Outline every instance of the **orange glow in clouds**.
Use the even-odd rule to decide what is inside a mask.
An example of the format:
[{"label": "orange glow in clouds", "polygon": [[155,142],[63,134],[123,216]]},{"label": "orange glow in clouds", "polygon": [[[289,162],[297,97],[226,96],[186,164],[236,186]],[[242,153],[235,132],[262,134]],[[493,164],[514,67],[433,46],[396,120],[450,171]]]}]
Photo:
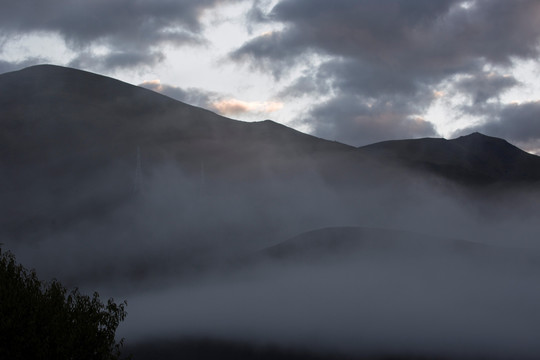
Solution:
[{"label": "orange glow in clouds", "polygon": [[248,102],[235,99],[228,99],[224,100],[220,100],[212,103],[212,107],[220,113],[224,115],[235,115],[248,112],[263,113],[271,113],[279,110],[283,108],[283,103],[279,102]]}]

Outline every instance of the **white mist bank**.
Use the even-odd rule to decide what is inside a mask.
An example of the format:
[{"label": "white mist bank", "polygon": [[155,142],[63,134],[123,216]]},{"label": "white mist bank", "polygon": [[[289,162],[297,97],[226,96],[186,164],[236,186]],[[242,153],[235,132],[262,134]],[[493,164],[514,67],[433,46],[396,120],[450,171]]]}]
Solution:
[{"label": "white mist bank", "polygon": [[472,196],[472,192],[406,175],[381,182],[367,180],[355,187],[336,188],[315,177],[256,183],[214,184],[208,179],[203,190],[198,179],[189,178],[176,166],[166,166],[155,171],[147,181],[144,195],[116,210],[98,222],[83,218],[60,230],[45,234],[34,241],[5,240],[5,244],[26,267],[35,268],[42,279],[55,277],[69,285],[128,301],[128,317],[118,330],[130,343],[154,338],[211,337],[353,353],[400,353],[440,354],[458,357],[478,354],[490,357],[540,356],[539,265],[486,261],[482,254],[473,259],[439,251],[433,254],[402,252],[354,254],[340,262],[304,263],[257,263],[237,271],[219,273],[223,262],[285,240],[306,231],[333,226],[360,226],[405,230],[433,236],[460,239],[513,248],[539,248],[538,192],[529,190]]},{"label": "white mist bank", "polygon": [[243,341],[258,344],[355,354],[404,354],[441,355],[454,357],[485,356],[492,358],[533,358],[540,355],[538,336],[540,329],[540,289],[537,285],[540,266],[486,261],[438,252],[415,255],[409,251],[370,252],[359,253],[329,261],[305,263],[294,261],[283,263],[268,263],[226,276],[208,277],[198,283],[178,286],[132,296],[129,303],[129,316],[118,332],[132,342],[161,338],[166,339],[199,337]]}]

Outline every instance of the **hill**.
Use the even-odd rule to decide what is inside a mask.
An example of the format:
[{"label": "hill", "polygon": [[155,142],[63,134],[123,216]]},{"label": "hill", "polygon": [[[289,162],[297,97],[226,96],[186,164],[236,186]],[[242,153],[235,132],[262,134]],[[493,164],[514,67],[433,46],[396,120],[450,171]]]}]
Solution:
[{"label": "hill", "polygon": [[431,173],[467,184],[483,185],[497,183],[527,183],[540,181],[540,157],[527,153],[502,139],[488,136],[478,133],[473,133],[469,135],[450,140],[435,138],[387,141],[369,145],[359,148],[361,152],[374,156],[381,160],[390,162],[423,172]]},{"label": "hill", "polygon": [[350,163],[358,159],[354,148],[301,133],[269,120],[256,123],[249,123],[228,119],[206,110],[185,104],[149,90],[85,71],[49,65],[40,65],[0,75],[0,165],[3,175],[0,181],[0,192],[4,200],[1,210],[3,231],[14,232],[22,230],[26,233],[45,228],[61,227],[85,217],[106,216],[133,197],[134,177],[137,170],[137,151],[139,147],[142,178],[149,179],[164,166],[173,166],[197,183],[204,176],[205,186],[242,187],[245,182],[315,173],[327,178],[336,178],[341,172],[338,164],[345,164],[344,169],[353,169]]},{"label": "hill", "polygon": [[[79,70],[50,65],[40,65],[0,75],[0,168],[3,175],[0,179],[0,195],[4,203],[0,210],[2,235],[18,238],[41,238],[45,232],[51,234],[87,220],[103,222],[140,197],[133,190],[139,187],[149,192],[161,191],[167,199],[171,193],[204,193],[215,199],[234,194],[244,198],[249,190],[260,195],[272,190],[265,198],[284,197],[283,202],[298,196],[303,203],[328,190],[349,198],[348,192],[379,187],[383,184],[406,187],[411,176],[430,174],[466,185],[503,184],[507,187],[525,184],[536,184],[540,179],[540,158],[526,153],[503,140],[476,133],[453,140],[427,139],[389,141],[357,148],[305,134],[269,120],[251,123],[229,119],[204,109],[185,104],[149,90],[103,76]],[[193,195],[179,201],[191,202],[198,201]],[[143,185],[136,185],[138,171]],[[281,217],[282,210],[278,215],[264,215],[269,218]]]},{"label": "hill", "polygon": [[0,241],[45,279],[56,278],[71,287],[94,289],[130,300],[130,319],[124,335],[142,344],[138,351],[152,350],[154,344],[166,352],[197,347],[199,336],[210,340],[210,350],[229,351],[232,357],[257,350],[252,341],[275,341],[279,346],[313,350],[373,351],[391,354],[444,354],[460,359],[459,348],[466,354],[507,354],[538,353],[538,314],[538,274],[537,235],[540,231],[538,196],[539,160],[503,140],[476,133],[456,139],[425,139],[390,141],[357,148],[308,135],[268,120],[252,123],[232,120],[136,86],[88,72],[44,64],[0,76]]}]

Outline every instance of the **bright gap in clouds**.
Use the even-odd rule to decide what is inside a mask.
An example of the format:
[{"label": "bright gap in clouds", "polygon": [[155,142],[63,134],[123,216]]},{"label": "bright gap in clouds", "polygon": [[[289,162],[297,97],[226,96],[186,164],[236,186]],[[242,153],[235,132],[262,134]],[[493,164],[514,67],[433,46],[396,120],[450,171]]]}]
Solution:
[{"label": "bright gap in clouds", "polygon": [[256,33],[250,34],[245,23],[245,15],[249,10],[251,5],[247,3],[238,4],[225,5],[214,11],[208,11],[202,19],[205,29],[204,36],[209,42],[198,47],[184,48],[168,48],[165,52],[167,56],[166,60],[151,73],[146,74],[136,80],[141,83],[157,78],[164,84],[184,89],[193,88],[215,94],[219,99],[212,102],[210,108],[223,115],[246,121],[257,121],[266,119],[270,116],[277,121],[286,122],[286,116],[283,116],[284,104],[273,97],[280,83],[267,74],[261,73],[233,63],[226,59],[226,55],[257,34],[268,31],[274,31],[280,27],[272,24],[259,27]]},{"label": "bright gap in clouds", "polygon": [[518,103],[531,102],[540,100],[540,84],[538,80],[540,77],[540,64],[536,61],[529,60],[525,61],[515,61],[515,66],[513,70],[513,74],[520,84],[506,92],[500,99],[505,103]]},{"label": "bright gap in clouds", "polygon": [[[464,107],[471,105],[471,98],[457,90],[454,86],[458,81],[468,78],[467,76],[456,75],[440,83],[434,91],[435,99],[424,115],[425,119],[435,124],[436,130],[441,137],[449,138],[454,137],[456,131],[470,127],[483,124],[494,120],[491,114],[487,111],[476,114],[464,111]],[[512,66],[504,69],[485,69],[488,74],[501,74],[505,77],[513,77],[518,81],[516,85],[503,92],[498,98],[489,100],[486,104],[495,108],[515,104],[519,105],[525,103],[540,101],[540,84],[536,81],[540,76],[540,66],[536,61],[528,60],[514,60]],[[528,152],[539,153],[538,149],[530,148]]]},{"label": "bright gap in clouds", "polygon": [[52,64],[66,64],[75,54],[66,47],[63,40],[56,35],[48,33],[34,33],[12,37],[5,39],[4,43],[0,44],[0,53],[1,59],[5,61],[16,62],[26,59],[37,58]]}]

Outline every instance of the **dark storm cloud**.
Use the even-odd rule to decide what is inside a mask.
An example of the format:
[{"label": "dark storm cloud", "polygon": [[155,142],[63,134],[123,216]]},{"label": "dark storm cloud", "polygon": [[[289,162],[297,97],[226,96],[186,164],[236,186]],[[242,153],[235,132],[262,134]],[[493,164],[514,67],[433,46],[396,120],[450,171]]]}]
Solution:
[{"label": "dark storm cloud", "polygon": [[312,108],[305,119],[301,119],[306,123],[315,124],[317,134],[324,138],[341,141],[358,146],[365,145],[379,141],[415,137],[424,137],[437,136],[433,124],[419,117],[408,115],[409,106],[405,104],[398,104],[399,101],[393,101],[389,99],[385,102],[376,101],[372,104],[365,102],[359,97],[351,95],[343,95],[329,100]]},{"label": "dark storm cloud", "polygon": [[[407,118],[417,113],[420,107],[417,101],[421,98],[421,107],[427,108],[434,98],[433,93],[441,84],[456,75],[477,76],[474,80],[459,84],[475,101],[488,100],[517,83],[512,78],[481,79],[482,69],[486,64],[501,67],[510,66],[515,58],[533,58],[538,55],[540,2],[527,0],[516,1],[492,0],[463,1],[457,0],[431,1],[427,0],[411,1],[339,0],[335,1],[281,0],[268,14],[252,11],[251,21],[282,23],[284,29],[256,37],[244,44],[231,54],[232,59],[272,73],[277,78],[299,63],[305,63],[311,54],[323,55],[328,59],[318,66],[312,66],[309,74],[304,74],[280,94],[284,96],[298,96],[304,91],[336,96],[335,100],[319,105],[307,116],[315,132],[320,134],[330,127],[336,128],[336,134],[345,133],[355,125],[345,120],[337,124],[337,117],[325,118],[316,117],[321,113],[328,114],[333,107],[323,108],[339,102],[338,97],[359,101],[357,97],[367,98],[378,107],[388,107],[388,95],[400,103],[411,103],[410,107],[394,109],[394,113],[402,112],[396,119]],[[427,127],[420,127],[418,134],[402,133],[402,137],[423,135]],[[362,116],[363,106],[350,104],[348,108],[358,107]],[[358,128],[358,137],[364,129]],[[326,124],[335,120],[336,124]]]},{"label": "dark storm cloud", "polygon": [[273,58],[276,62],[285,61],[309,50],[336,56],[349,58],[394,72],[402,70],[414,70],[410,77],[415,80],[419,75],[436,78],[477,68],[482,57],[493,63],[509,63],[514,56],[529,58],[538,54],[538,39],[540,32],[536,19],[540,10],[540,4],[534,1],[518,1],[512,2],[496,0],[472,2],[473,6],[467,9],[460,6],[464,1],[452,0],[438,1],[420,0],[415,2],[399,0],[381,2],[372,0],[356,1],[348,0],[328,1],[292,1],[284,0],[277,4],[267,17],[273,21],[285,24],[285,30],[258,37],[245,44],[233,53],[234,58],[252,57],[256,59]]},{"label": "dark storm cloud", "polygon": [[308,94],[316,95],[333,93],[335,95],[326,101],[316,103],[299,121],[310,125],[318,135],[325,138],[338,140],[356,146],[364,145],[383,140],[402,138],[427,137],[437,135],[433,124],[423,119],[419,116],[436,96],[427,85],[409,82],[406,77],[392,78],[389,74],[367,71],[359,73],[357,77],[348,76],[349,71],[353,73],[359,66],[357,62],[342,60],[333,60],[322,64],[317,70],[309,70],[280,92],[279,96],[296,98]]},{"label": "dark storm cloud", "polygon": [[201,33],[203,29],[200,20],[201,14],[206,10],[225,2],[232,2],[237,0],[205,0],[193,1],[189,0],[173,1],[168,0],[146,1],[116,0],[81,1],[55,0],[38,1],[32,0],[22,0],[15,2],[2,0],[0,18],[0,30],[7,36],[44,32],[60,35],[69,47],[77,51],[86,50],[92,45],[104,45],[111,50],[111,55],[101,57],[93,56],[95,61],[105,68],[110,67],[136,66],[143,63],[145,57],[150,57],[150,63],[159,61],[160,57],[155,48],[166,44],[179,45],[205,43]]},{"label": "dark storm cloud", "polygon": [[456,90],[469,96],[473,105],[479,105],[491,99],[496,99],[505,91],[519,84],[519,83],[514,77],[507,75],[503,75],[496,73],[480,73],[480,74],[462,79],[455,83]]},{"label": "dark storm cloud", "polygon": [[67,66],[84,69],[105,69],[114,70],[120,68],[125,68],[148,65],[149,66],[154,65],[162,61],[166,57],[163,53],[158,51],[143,53],[135,51],[125,51],[121,52],[114,52],[104,55],[97,55],[90,52],[81,53],[67,65]]}]

